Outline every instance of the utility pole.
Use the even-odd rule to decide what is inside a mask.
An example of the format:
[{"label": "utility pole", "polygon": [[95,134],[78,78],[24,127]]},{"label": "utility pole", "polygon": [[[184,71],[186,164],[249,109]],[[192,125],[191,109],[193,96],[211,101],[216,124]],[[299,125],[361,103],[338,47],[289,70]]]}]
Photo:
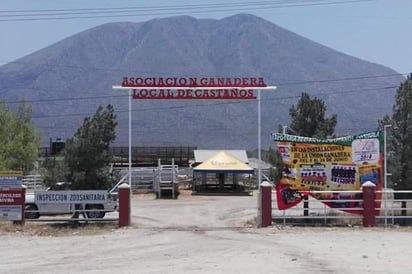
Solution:
[{"label": "utility pole", "polygon": [[385,226],[387,226],[387,176],[392,175],[387,173],[387,128],[393,126],[389,124],[388,125],[384,125],[384,205],[385,211],[384,209],[385,217]]},{"label": "utility pole", "polygon": [[[309,203],[308,196],[305,196],[303,200],[303,209],[304,207],[303,215],[305,216],[309,216]],[[283,134],[287,134],[288,129],[294,133],[295,134],[297,134],[297,132],[288,126],[282,126],[283,130],[282,132]],[[305,219],[305,223],[307,220],[308,219]]]}]

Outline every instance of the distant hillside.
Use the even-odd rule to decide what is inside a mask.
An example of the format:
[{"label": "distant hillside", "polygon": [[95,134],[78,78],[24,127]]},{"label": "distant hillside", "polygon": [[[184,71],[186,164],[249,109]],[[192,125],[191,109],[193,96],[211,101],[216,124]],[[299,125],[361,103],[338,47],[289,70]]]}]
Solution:
[{"label": "distant hillside", "polygon": [[[268,148],[272,143],[269,134],[277,129],[278,124],[289,124],[289,108],[296,103],[303,91],[325,100],[329,113],[338,113],[337,132],[341,134],[360,132],[376,128],[377,122],[384,114],[391,113],[396,88],[404,78],[392,69],[343,54],[295,34],[261,18],[246,14],[239,14],[219,20],[200,19],[184,16],[157,19],[139,23],[110,23],[79,33],[7,65],[0,67],[0,100],[13,101],[22,98],[33,102],[35,122],[43,132],[44,145],[51,139],[71,137],[81,124],[84,117],[92,115],[99,105],[113,104],[117,112],[119,122],[117,144],[127,145],[128,120],[126,92],[112,90],[112,85],[120,85],[123,76],[184,76],[231,77],[254,76],[265,77],[267,84],[279,86],[275,92],[262,91],[262,148]],[[202,148],[255,149],[257,145],[257,101],[233,101],[133,100],[133,145],[192,145]]]}]

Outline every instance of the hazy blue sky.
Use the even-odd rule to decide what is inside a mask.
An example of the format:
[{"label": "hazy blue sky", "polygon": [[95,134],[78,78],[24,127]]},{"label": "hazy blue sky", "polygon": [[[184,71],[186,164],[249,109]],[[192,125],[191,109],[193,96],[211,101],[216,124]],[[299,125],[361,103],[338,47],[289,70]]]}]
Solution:
[{"label": "hazy blue sky", "polygon": [[[189,15],[199,18],[214,18],[218,19],[238,13],[250,13],[266,19],[278,25],[312,40],[337,50],[359,58],[390,67],[401,73],[412,73],[412,0],[305,0],[284,0],[270,1],[248,0],[201,0],[197,1],[181,0],[153,0],[149,1],[113,0],[0,0],[0,65],[9,62],[43,48],[71,35],[104,23],[126,21],[139,22],[154,18],[165,17],[177,15]],[[121,8],[132,7],[138,8],[151,7],[156,9],[133,11],[127,12],[133,16],[77,19],[53,20],[27,20],[35,17],[22,10],[45,10],[82,9],[78,11],[56,11],[51,13],[72,13],[58,16],[102,16],[83,9],[95,8]],[[88,12],[84,15],[72,14],[74,12]],[[48,15],[41,15],[40,18],[52,18]],[[224,4],[219,7],[215,4]]]}]

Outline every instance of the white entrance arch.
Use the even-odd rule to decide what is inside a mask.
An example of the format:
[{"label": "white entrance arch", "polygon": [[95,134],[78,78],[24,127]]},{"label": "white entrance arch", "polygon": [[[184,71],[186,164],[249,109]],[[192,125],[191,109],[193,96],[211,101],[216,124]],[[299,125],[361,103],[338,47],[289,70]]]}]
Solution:
[{"label": "white entrance arch", "polygon": [[[132,99],[145,99],[188,100],[252,100],[256,99],[258,103],[258,130],[257,134],[258,144],[258,158],[261,162],[261,90],[269,91],[276,90],[277,86],[267,86],[263,77],[243,77],[239,78],[217,77],[204,77],[200,78],[194,77],[189,78],[183,77],[124,77],[121,85],[116,85],[112,86],[112,90],[126,90],[129,92],[128,109],[129,116],[128,129],[128,182],[131,183],[132,157]],[[262,175],[261,168],[258,166],[258,187],[259,191],[258,196],[257,225],[261,226],[261,201],[260,188],[262,181]],[[253,94],[257,89],[257,97]]]}]

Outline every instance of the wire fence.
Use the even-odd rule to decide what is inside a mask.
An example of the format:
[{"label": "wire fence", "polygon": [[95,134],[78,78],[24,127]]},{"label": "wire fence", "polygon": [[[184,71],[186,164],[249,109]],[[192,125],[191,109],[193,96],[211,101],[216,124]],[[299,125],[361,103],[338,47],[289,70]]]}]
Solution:
[{"label": "wire fence", "polygon": [[[286,225],[312,225],[349,226],[362,225],[363,215],[363,206],[362,191],[342,191],[338,192],[340,196],[346,196],[359,197],[355,199],[326,199],[319,200],[313,197],[322,194],[330,194],[337,193],[337,191],[312,191],[308,199],[291,208],[284,210],[279,210],[277,205],[276,194],[272,194],[272,219],[274,223]],[[389,226],[390,225],[412,225],[412,191],[385,189],[387,190],[376,191],[375,208],[377,225]],[[332,203],[335,207],[327,206]]]}]

